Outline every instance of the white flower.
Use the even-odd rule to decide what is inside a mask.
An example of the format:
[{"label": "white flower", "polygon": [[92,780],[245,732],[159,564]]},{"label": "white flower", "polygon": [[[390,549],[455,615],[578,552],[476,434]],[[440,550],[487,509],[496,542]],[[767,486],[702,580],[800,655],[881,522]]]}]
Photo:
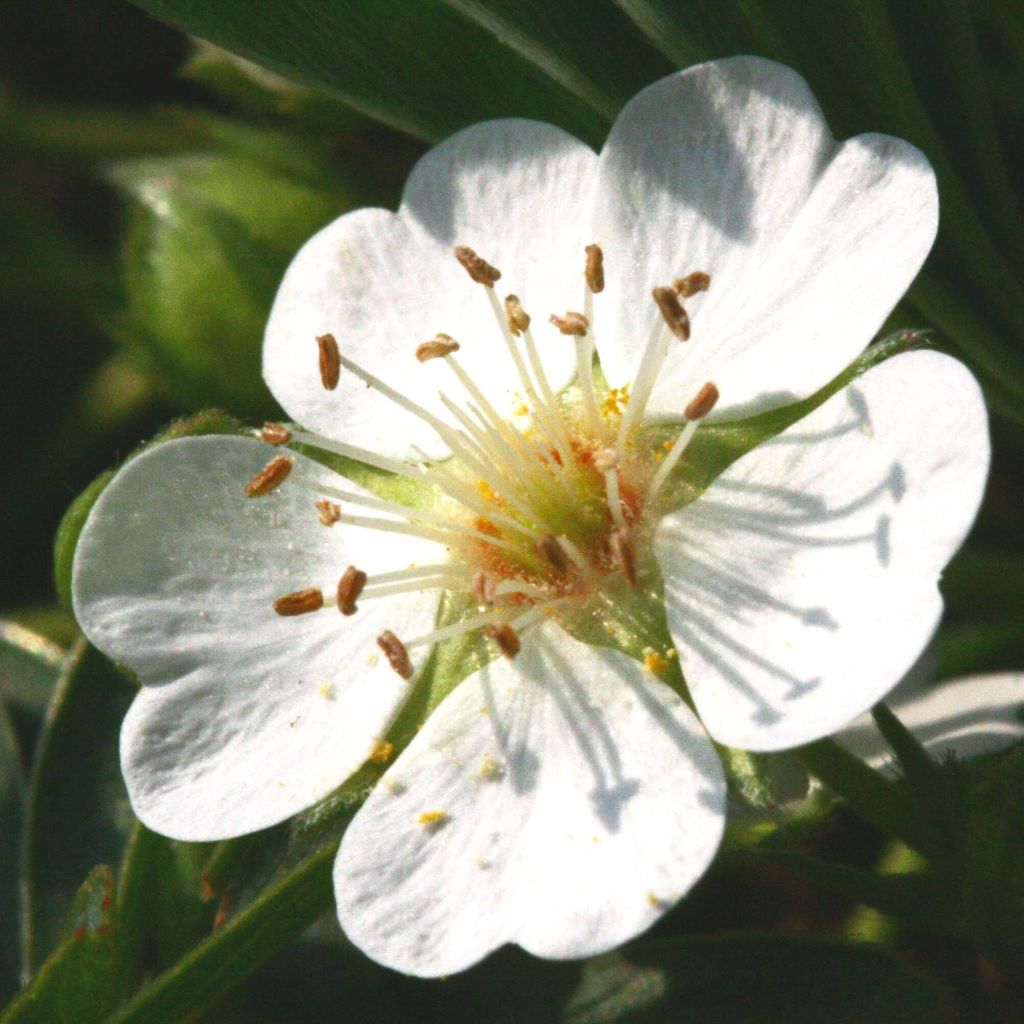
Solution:
[{"label": "white flower", "polygon": [[[756,58],[736,58],[699,66],[654,84],[623,109],[600,156],[555,127],[522,120],[494,121],[462,131],[423,157],[408,181],[399,213],[367,209],[343,216],[306,243],[285,275],[267,330],[264,374],[283,407],[309,430],[292,440],[389,471],[435,497],[425,508],[390,503],[297,453],[276,456],[258,439],[212,437],[161,444],[127,464],[97,503],[79,542],[73,594],[81,625],[97,645],[135,670],[145,685],[123,725],[122,763],[135,811],[154,830],[192,841],[237,835],[278,822],[325,796],[377,750],[438,640],[487,628],[495,657],[445,697],[358,812],[342,841],[335,873],[340,922],[371,957],[411,974],[459,971],[507,941],[551,958],[593,955],[640,933],[692,886],[714,855],[724,824],[725,786],[717,755],[697,717],[671,685],[676,655],[703,725],[717,741],[762,751],[786,748],[832,733],[885,695],[916,657],[940,618],[939,573],[974,519],[988,463],[986,420],[977,384],[959,363],[933,352],[904,353],[875,368],[775,438],[733,462],[700,497],[702,436],[743,445],[744,428],[701,428],[709,411],[719,422],[806,397],[829,382],[865,347],[913,278],[934,239],[938,209],[932,169],[913,146],[874,134],[835,144],[805,83],[789,69]],[[463,622],[434,628],[441,593],[472,594],[479,605]],[[628,614],[654,606],[653,620],[630,627]],[[591,370],[595,344],[611,392]],[[665,639],[637,661],[645,636]]]}]

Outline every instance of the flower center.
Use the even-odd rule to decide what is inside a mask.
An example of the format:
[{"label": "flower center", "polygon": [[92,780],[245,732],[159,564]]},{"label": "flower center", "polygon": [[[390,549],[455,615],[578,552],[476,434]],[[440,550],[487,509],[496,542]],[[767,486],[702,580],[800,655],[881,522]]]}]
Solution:
[{"label": "flower center", "polygon": [[[507,658],[518,654],[524,634],[549,616],[568,624],[607,605],[616,589],[641,587],[652,563],[651,540],[662,511],[661,491],[719,394],[714,384],[706,383],[683,410],[683,425],[674,441],[655,446],[642,422],[643,412],[671,346],[689,340],[690,324],[683,300],[707,289],[711,278],[700,270],[654,291],[653,325],[632,384],[610,389],[594,378],[594,297],[604,289],[603,253],[597,244],[585,249],[583,310],[551,315],[550,321],[576,348],[576,385],[557,396],[547,378],[523,303],[513,294],[500,301],[494,289],[502,273],[465,245],[454,248],[455,257],[487,297],[504,348],[521,386],[522,404],[510,417],[499,412],[458,359],[459,342],[443,333],[419,345],[415,353],[421,363],[442,359],[450,370],[459,397],[439,396],[452,421],[442,420],[344,355],[332,333],[317,337],[319,375],[323,388],[334,391],[345,371],[429,426],[448,448],[451,457],[435,462],[414,446],[419,462],[395,460],[314,434],[267,425],[259,436],[272,446],[296,442],[352,458],[430,485],[435,499],[429,507],[411,507],[304,478],[287,455],[278,454],[247,484],[246,493],[255,498],[285,485],[303,487],[316,495],[315,510],[323,527],[337,524],[413,535],[444,543],[449,555],[444,562],[369,575],[349,565],[330,596],[316,586],[281,596],[273,606],[279,615],[303,614],[334,606],[346,617],[357,612],[358,602],[416,590],[461,590],[474,598],[478,613],[419,637],[401,638],[387,630],[376,641],[393,668],[406,679],[414,674],[413,651],[480,628]],[[385,515],[352,513],[351,505]]]}]

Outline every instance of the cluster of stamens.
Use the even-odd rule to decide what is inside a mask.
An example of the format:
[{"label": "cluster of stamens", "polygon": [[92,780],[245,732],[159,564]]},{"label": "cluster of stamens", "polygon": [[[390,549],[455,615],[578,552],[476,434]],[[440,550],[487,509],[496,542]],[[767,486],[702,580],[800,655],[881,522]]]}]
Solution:
[{"label": "cluster of stamens", "polygon": [[[719,399],[714,383],[705,383],[682,410],[684,423],[673,443],[655,446],[643,437],[642,415],[671,345],[690,340],[690,320],[683,301],[710,287],[710,276],[699,270],[651,292],[657,314],[632,384],[610,390],[600,401],[594,377],[594,297],[605,289],[604,256],[598,244],[585,248],[583,310],[550,315],[550,323],[576,346],[578,401],[568,402],[555,395],[546,375],[528,314],[519,297],[510,294],[501,303],[494,291],[502,273],[467,246],[457,246],[453,253],[473,282],[482,286],[523,391],[529,425],[521,428],[498,411],[458,360],[460,342],[441,332],[414,349],[420,363],[443,360],[466,395],[461,405],[442,392],[439,399],[454,421],[444,421],[345,356],[332,333],[316,337],[319,380],[327,391],[335,390],[346,371],[430,427],[447,447],[451,457],[435,462],[415,447],[419,462],[395,460],[335,440],[267,423],[258,436],[270,445],[301,444],[344,456],[432,486],[437,498],[431,507],[416,508],[302,477],[290,456],[278,453],[245,486],[249,497],[265,496],[286,484],[310,491],[312,508],[324,528],[339,524],[415,536],[444,544],[448,560],[371,575],[350,564],[333,588],[310,587],[280,596],[272,605],[279,616],[306,614],[333,607],[344,616],[356,615],[361,602],[413,591],[461,591],[472,596],[478,612],[419,637],[401,639],[387,629],[376,640],[389,665],[405,680],[415,674],[411,652],[479,629],[506,658],[518,655],[524,633],[551,616],[567,624],[581,614],[599,613],[619,585],[634,589],[642,585],[661,493],[703,419]],[[353,506],[386,515],[352,513]]]}]

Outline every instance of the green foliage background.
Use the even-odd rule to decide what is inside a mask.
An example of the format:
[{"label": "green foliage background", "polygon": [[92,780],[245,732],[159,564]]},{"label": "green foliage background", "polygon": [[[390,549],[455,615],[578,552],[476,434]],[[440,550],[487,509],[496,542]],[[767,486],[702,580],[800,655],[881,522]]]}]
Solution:
[{"label": "green foliage background", "polygon": [[[262,326],[280,275],[300,243],[320,225],[356,205],[394,205],[407,170],[426,145],[473,121],[512,114],[549,119],[599,146],[619,106],[649,80],[702,59],[749,51],[785,61],[808,78],[839,136],[875,129],[911,139],[927,153],[939,173],[943,223],[934,254],[888,326],[929,329],[931,342],[967,361],[982,382],[993,413],[994,472],[977,529],[942,581],[948,614],[919,671],[933,679],[1024,666],[1024,8],[1011,0],[383,0],[138,0],[9,0],[0,10],[0,347],[3,507],[0,534],[0,904],[0,1004],[17,996],[3,1022],[355,1021],[764,1022],[1014,1021],[1024,1017],[1023,751],[979,765],[923,769],[895,725],[887,733],[904,755],[905,782],[884,785],[816,749],[804,761],[849,798],[841,804],[825,792],[790,818],[762,812],[756,826],[735,826],[713,871],[653,932],[620,952],[580,964],[543,963],[508,949],[457,979],[422,983],[379,968],[345,943],[332,919],[330,860],[359,786],[286,826],[214,847],[168,842],[134,823],[117,769],[117,731],[135,685],[80,640],[64,599],[76,532],[109,470],[155,434],[230,431],[278,412],[258,373]],[[762,766],[734,762],[734,783],[757,803]]]}]

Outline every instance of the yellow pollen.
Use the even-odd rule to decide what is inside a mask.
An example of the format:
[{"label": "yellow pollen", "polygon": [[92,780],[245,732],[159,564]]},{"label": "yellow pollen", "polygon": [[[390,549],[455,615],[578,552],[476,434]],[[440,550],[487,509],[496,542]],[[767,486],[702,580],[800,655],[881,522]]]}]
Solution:
[{"label": "yellow pollen", "polygon": [[497,496],[490,485],[486,480],[481,479],[477,481],[477,486],[480,493],[484,500],[491,502],[497,502]]},{"label": "yellow pollen", "polygon": [[659,675],[665,671],[668,667],[668,661],[657,652],[652,649],[647,649],[644,653],[644,658],[643,665],[645,670],[654,675]]},{"label": "yellow pollen", "polygon": [[629,401],[629,386],[626,385],[620,388],[612,388],[602,402],[600,408],[601,412],[606,416],[621,416],[622,412]]},{"label": "yellow pollen", "polygon": [[485,752],[477,772],[478,777],[487,781],[495,781],[500,779],[504,773],[502,766],[489,754]]},{"label": "yellow pollen", "polygon": [[417,818],[417,824],[429,831],[435,831],[441,827],[448,819],[448,813],[442,810],[423,811]]},{"label": "yellow pollen", "polygon": [[333,685],[327,681],[321,681],[317,688],[317,694],[326,700],[334,700],[335,696],[335,691]]},{"label": "yellow pollen", "polygon": [[382,764],[387,763],[393,755],[395,750],[394,746],[390,741],[382,740],[377,742],[368,759],[372,762]]}]

